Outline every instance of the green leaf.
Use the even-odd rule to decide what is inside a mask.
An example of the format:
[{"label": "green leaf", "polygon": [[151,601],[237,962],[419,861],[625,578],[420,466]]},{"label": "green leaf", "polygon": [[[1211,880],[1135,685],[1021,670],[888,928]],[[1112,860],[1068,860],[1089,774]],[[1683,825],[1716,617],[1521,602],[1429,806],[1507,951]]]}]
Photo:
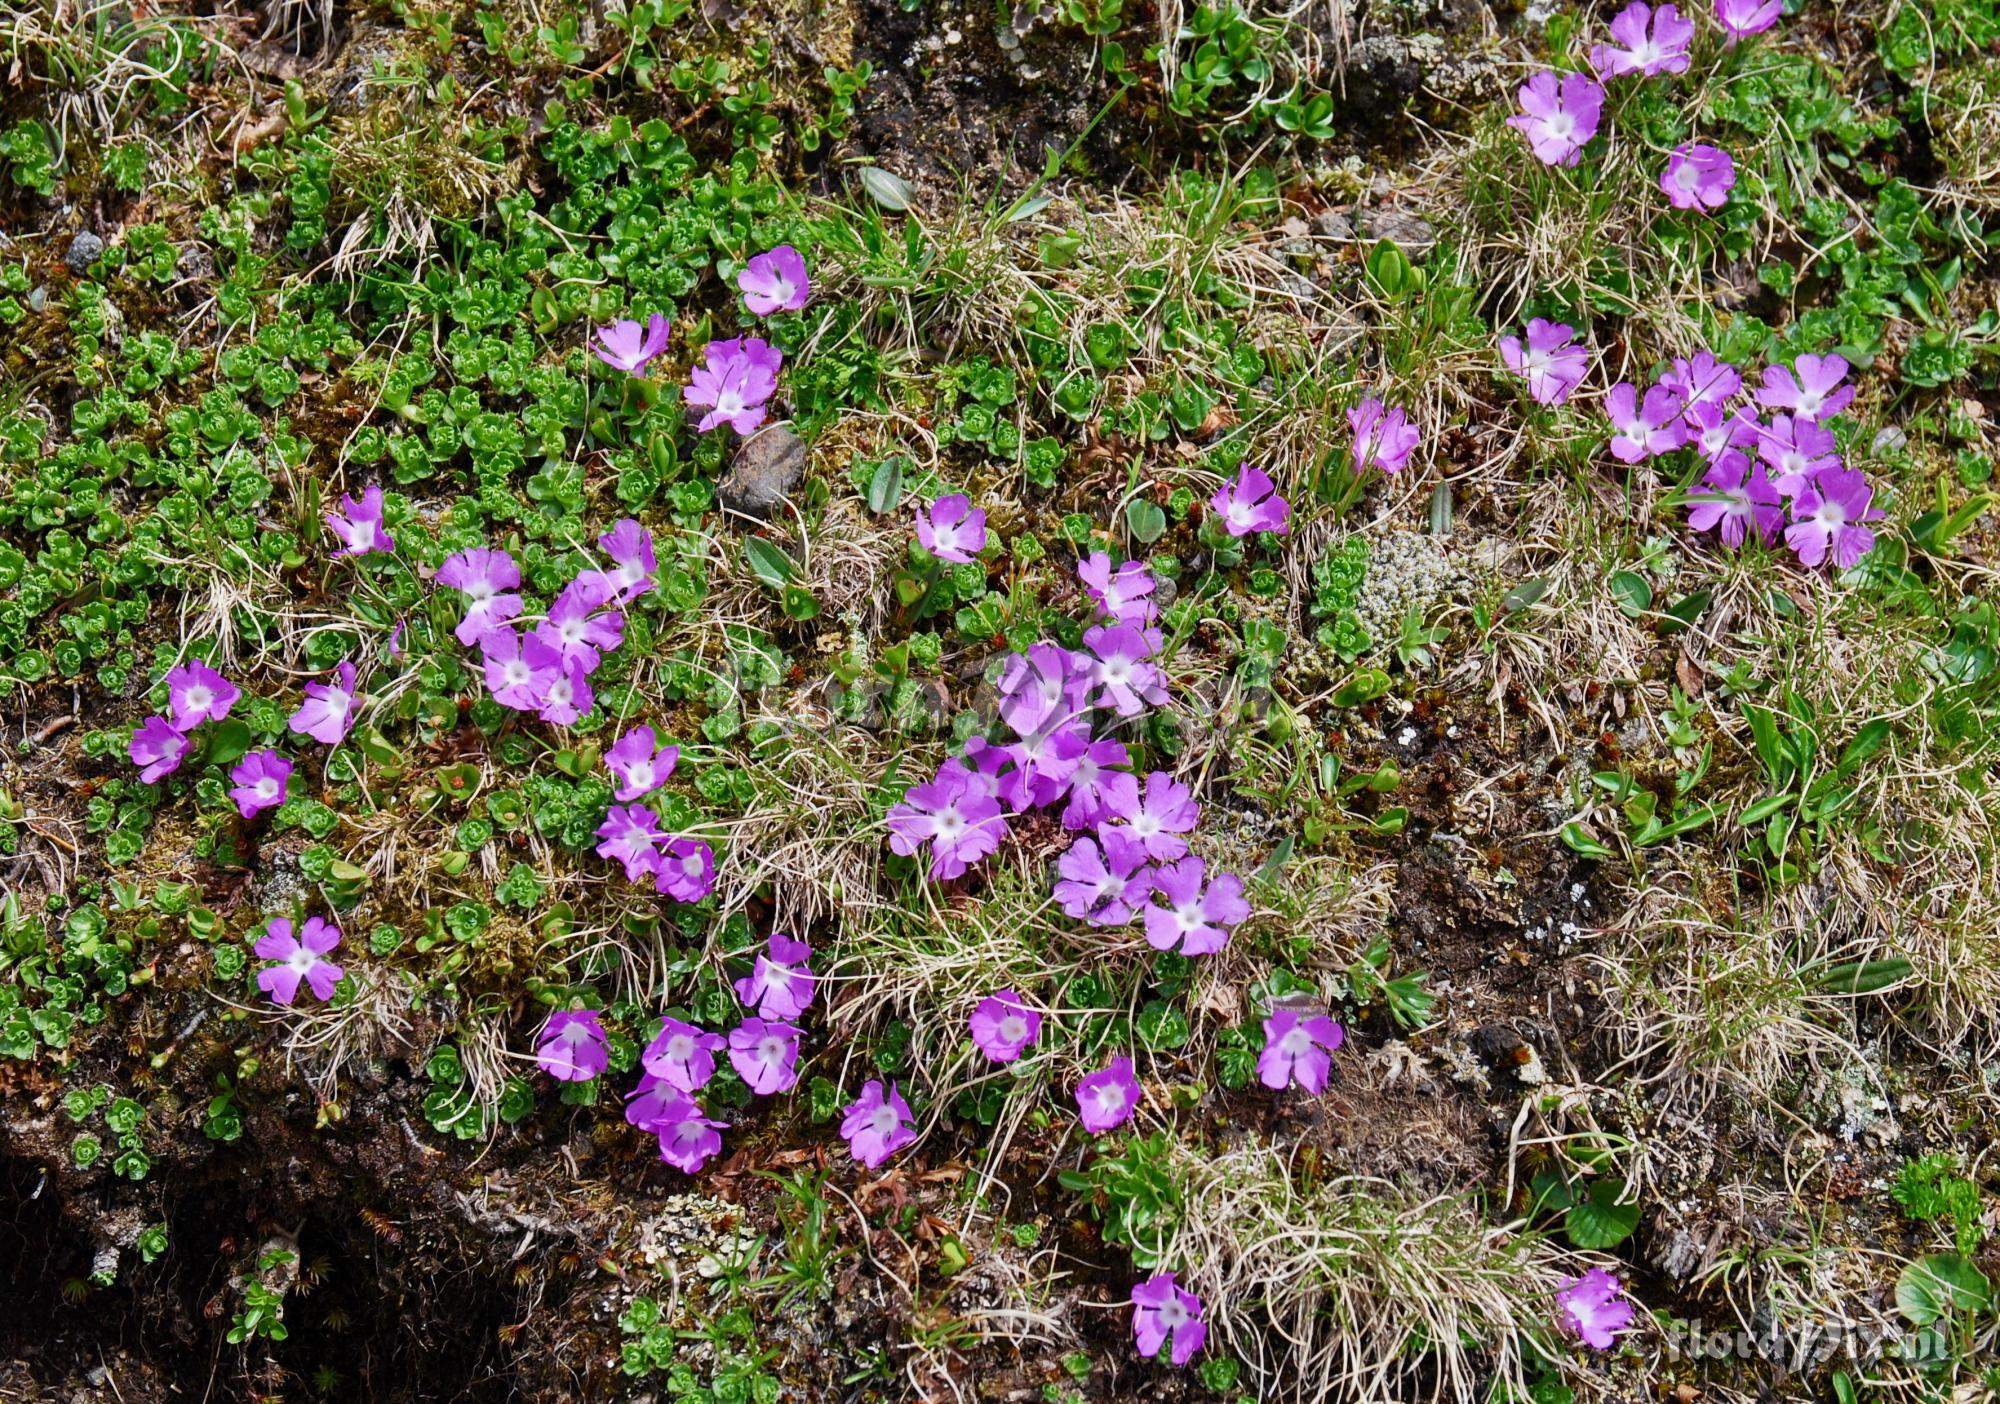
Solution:
[{"label": "green leaf", "polygon": [[1376,699],[1386,694],[1390,689],[1391,681],[1387,673],[1376,668],[1363,668],[1333,692],[1331,701],[1338,707],[1354,707]]},{"label": "green leaf", "polygon": [[1166,531],[1167,521],[1164,511],[1156,504],[1146,499],[1134,499],[1126,504],[1125,515],[1127,527],[1133,537],[1141,543],[1150,544],[1157,541]]},{"label": "green leaf", "polygon": [[1914,968],[1909,960],[1897,957],[1863,962],[1850,962],[1831,967],[1813,981],[1817,987],[1842,993],[1864,994],[1876,992],[1896,984],[1910,975]]},{"label": "green leaf", "polygon": [[248,726],[241,720],[230,718],[214,724],[208,732],[204,750],[204,759],[208,764],[229,765],[242,758],[249,750],[252,738]]},{"label": "green leaf", "polygon": [[781,548],[761,537],[750,537],[745,540],[744,553],[751,570],[763,584],[775,590],[781,590],[795,579],[796,569],[791,559]]},{"label": "green leaf", "polygon": [[1987,1310],[1993,1300],[1991,1283],[1973,1263],[1958,1253],[1936,1253],[1910,1263],[1899,1277],[1895,1294],[1898,1311],[1915,1325],[1926,1326],[1949,1314],[1961,1312],[1977,1313]]},{"label": "green leaf", "polygon": [[1543,598],[1549,589],[1550,581],[1545,577],[1536,577],[1520,583],[1508,591],[1501,601],[1501,608],[1505,613],[1512,614],[1528,609]]},{"label": "green leaf", "polygon": [[1620,571],[1613,574],[1609,582],[1612,595],[1621,610],[1629,617],[1639,618],[1650,609],[1654,598],[1652,587],[1643,575],[1630,571]]},{"label": "green leaf", "polygon": [[877,204],[892,212],[900,213],[909,210],[913,190],[905,180],[891,172],[876,166],[860,167],[859,176],[864,189]]},{"label": "green leaf", "polygon": [[1640,1206],[1635,1202],[1620,1204],[1617,1199],[1624,1189],[1623,1181],[1599,1179],[1592,1183],[1588,1197],[1574,1204],[1564,1213],[1565,1232],[1574,1246],[1587,1250],[1608,1249],[1621,1242],[1635,1231],[1640,1218]]},{"label": "green leaf", "polygon": [[1589,834],[1578,822],[1573,820],[1563,825],[1559,832],[1560,840],[1573,851],[1584,857],[1606,859],[1613,857],[1613,850]]},{"label": "green leaf", "polygon": [[886,514],[896,510],[902,498],[904,459],[899,455],[893,455],[877,464],[868,484],[865,500],[870,511],[877,514]]},{"label": "green leaf", "polygon": [[1660,624],[1659,632],[1663,635],[1671,635],[1692,626],[1707,609],[1711,598],[1710,592],[1706,590],[1697,590],[1668,607],[1666,613],[1671,617]]},{"label": "green leaf", "polygon": [[1369,281],[1383,296],[1392,299],[1399,299],[1406,290],[1413,290],[1415,285],[1414,270],[1409,260],[1400,247],[1386,237],[1376,243],[1367,255],[1366,270]]}]

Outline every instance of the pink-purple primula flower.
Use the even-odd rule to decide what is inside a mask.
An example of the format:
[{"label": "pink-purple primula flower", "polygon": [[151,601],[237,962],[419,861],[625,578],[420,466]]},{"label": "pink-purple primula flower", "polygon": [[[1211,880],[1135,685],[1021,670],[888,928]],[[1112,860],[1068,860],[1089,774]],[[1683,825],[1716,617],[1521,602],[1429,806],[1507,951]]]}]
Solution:
[{"label": "pink-purple primula flower", "polygon": [[553,1012],[536,1039],[536,1059],[541,1070],[558,1080],[576,1082],[590,1081],[604,1071],[609,1062],[609,1042],[596,1009]]},{"label": "pink-purple primula flower", "polygon": [[1208,883],[1202,859],[1190,856],[1158,868],[1151,879],[1156,895],[1164,900],[1165,906],[1156,902],[1145,909],[1145,933],[1148,944],[1159,951],[1178,949],[1183,956],[1210,955],[1226,946],[1231,929],[1249,915],[1250,907],[1243,894],[1243,883],[1235,874],[1221,873]]},{"label": "pink-purple primula flower", "polygon": [[765,317],[780,311],[797,311],[805,306],[810,294],[810,283],[803,258],[792,245],[781,244],[764,253],[751,257],[737,276],[738,287],[744,294],[747,307],[754,315]]},{"label": "pink-purple primula flower", "polygon": [[328,745],[339,745],[352,725],[357,691],[356,667],[352,661],[343,661],[336,668],[333,681],[305,684],[303,704],[288,719],[288,730]]},{"label": "pink-purple primula flower", "polygon": [[961,494],[951,494],[937,499],[927,508],[918,508],[915,518],[915,528],[919,542],[927,552],[943,561],[960,564],[972,561],[988,542],[985,510],[972,508],[968,496]]},{"label": "pink-purple primula flower", "polygon": [[1071,918],[1099,927],[1119,927],[1131,921],[1153,889],[1152,870],[1148,867],[1144,845],[1123,830],[1106,827],[1097,839],[1084,834],[1056,861],[1059,878],[1054,887],[1054,896]]},{"label": "pink-purple primula flower", "polygon": [[800,1015],[814,1000],[815,976],[808,963],[812,953],[808,944],[781,933],[773,933],[769,938],[766,950],[755,955],[752,972],[733,983],[742,1004],[767,1020],[791,1020]]},{"label": "pink-purple primula flower", "polygon": [[725,1041],[721,1035],[706,1031],[695,1025],[670,1017],[663,1017],[661,1029],[641,1054],[641,1064],[647,1074],[684,1093],[698,1092],[709,1081],[715,1069],[715,1053],[724,1047]]},{"label": "pink-purple primula flower", "polygon": [[660,313],[652,313],[644,324],[631,320],[621,320],[596,330],[593,351],[602,362],[616,370],[635,375],[643,372],[647,365],[665,350],[669,337],[669,323]]},{"label": "pink-purple primula flower", "polygon": [[265,810],[283,804],[287,796],[288,780],[294,764],[281,753],[272,748],[247,753],[229,773],[233,786],[230,792],[242,818],[248,819]]},{"label": "pink-purple primula flower", "polygon": [[1673,150],[1660,179],[1660,185],[1675,208],[1712,210],[1721,207],[1736,182],[1733,160],[1727,152],[1710,145],[1698,143],[1684,143]]},{"label": "pink-purple primula flower", "polygon": [[1773,411],[1787,411],[1796,419],[1817,423],[1842,411],[1854,397],[1854,386],[1842,384],[1849,369],[1848,362],[1838,354],[1822,356],[1807,354],[1796,358],[1792,368],[1774,364],[1765,368],[1762,387],[1756,397],[1760,405]]},{"label": "pink-purple primula flower", "polygon": [[623,864],[628,880],[636,881],[655,873],[657,846],[664,837],[655,812],[646,806],[637,804],[612,804],[607,811],[606,818],[594,832],[601,841],[595,850],[600,857]]},{"label": "pink-purple primula flower", "polygon": [[1673,3],[1654,7],[1637,0],[1618,13],[1609,26],[1613,42],[1596,44],[1590,53],[1591,65],[1603,79],[1635,74],[1651,77],[1666,73],[1683,73],[1690,67],[1690,48],[1695,31],[1695,23],[1683,17]]},{"label": "pink-purple primula flower", "polygon": [[709,342],[704,353],[704,364],[691,370],[690,384],[683,388],[683,399],[688,405],[706,410],[696,425],[704,433],[726,423],[740,435],[748,435],[764,421],[766,403],[774,392],[782,354],[758,337]]},{"label": "pink-purple primula flower", "polygon": [[315,998],[323,1002],[331,998],[345,971],[325,957],[341,943],[340,929],[318,917],[309,917],[295,936],[292,920],[274,917],[252,949],[259,959],[275,962],[258,973],[257,984],[277,1003],[289,1005],[295,1000],[301,981],[307,984]]},{"label": "pink-purple primula flower", "polygon": [[1728,36],[1727,43],[1732,46],[1740,40],[1764,32],[1775,25],[1782,12],[1782,0],[1715,0],[1715,11],[1718,22]]},{"label": "pink-purple primula flower", "polygon": [[[1187,853],[1187,843],[1179,836],[1194,830],[1200,811],[1190,789],[1165,772],[1155,771],[1147,775],[1143,791],[1134,790],[1129,802],[1114,790],[1107,802],[1108,818],[1116,822],[1119,830],[1138,842],[1150,858],[1160,862],[1179,859]],[[1101,834],[1109,831],[1109,823],[1100,828]]]},{"label": "pink-purple primula flower", "polygon": [[910,787],[901,802],[891,807],[887,815],[892,850],[901,855],[913,855],[927,842],[931,850],[930,876],[944,881],[959,877],[973,864],[994,851],[1009,828],[998,800],[974,791],[962,778],[942,776],[938,779]]},{"label": "pink-purple primula flower", "polygon": [[1760,428],[1756,444],[1758,456],[1772,471],[1774,488],[1784,497],[1796,497],[1819,473],[1843,467],[1833,430],[1780,413],[1771,417],[1770,423]]},{"label": "pink-purple primula flower", "polygon": [[1387,474],[1395,474],[1405,467],[1420,440],[1420,432],[1400,407],[1388,408],[1379,398],[1369,397],[1348,411],[1347,417],[1354,436],[1351,455],[1354,472],[1359,475],[1372,466]]},{"label": "pink-purple primula flower", "polygon": [[1842,571],[1852,567],[1874,546],[1875,534],[1865,523],[1882,518],[1882,511],[1871,506],[1872,490],[1859,470],[1837,469],[1818,473],[1792,501],[1792,525],[1785,530],[1785,541],[1806,567],[1817,567],[1829,561]]},{"label": "pink-purple primula flower", "polygon": [[979,1001],[969,1018],[969,1031],[975,1046],[990,1060],[997,1063],[1008,1063],[1018,1059],[1038,1038],[1042,1020],[1040,1013],[1027,1006],[1013,989],[1001,989]]},{"label": "pink-purple primula flower", "polygon": [[1273,480],[1260,469],[1241,463],[1236,478],[1218,490],[1208,503],[1230,536],[1241,537],[1256,532],[1287,533],[1290,504],[1276,489]]},{"label": "pink-purple primula flower", "polygon": [[1133,1329],[1137,1348],[1142,1356],[1155,1358],[1166,1345],[1172,1364],[1184,1367],[1201,1348],[1207,1333],[1200,1297],[1179,1287],[1173,1272],[1161,1272],[1134,1286],[1131,1297],[1134,1307]]},{"label": "pink-purple primula flower", "polygon": [[140,778],[144,783],[151,784],[177,769],[191,747],[187,737],[163,718],[154,716],[146,719],[136,730],[129,744],[129,755],[134,764],[141,767]]},{"label": "pink-purple primula flower", "polygon": [[521,596],[509,593],[521,584],[520,568],[506,550],[471,548],[453,554],[439,568],[435,579],[440,585],[458,590],[466,596],[466,610],[454,633],[461,644],[470,647],[521,613]]},{"label": "pink-purple primula flower", "polygon": [[1108,1066],[1079,1080],[1075,1093],[1082,1125],[1090,1134],[1104,1134],[1133,1118],[1140,1098],[1140,1091],[1130,1057],[1120,1055],[1113,1058]]},{"label": "pink-purple primula flower", "polygon": [[1296,1084],[1314,1096],[1324,1092],[1328,1083],[1333,1053],[1344,1043],[1344,1031],[1339,1023],[1324,1015],[1307,1015],[1286,1006],[1277,1006],[1263,1022],[1265,1045],[1258,1059],[1259,1080],[1267,1087],[1279,1091]]},{"label": "pink-purple primula flower", "polygon": [[670,745],[658,746],[653,728],[642,724],[625,733],[604,754],[605,764],[618,781],[614,797],[622,803],[637,799],[656,789],[672,775],[677,764],[679,747]]},{"label": "pink-purple primula flower", "polygon": [[1534,317],[1527,325],[1525,340],[1510,335],[1500,339],[1499,348],[1505,366],[1523,378],[1530,396],[1542,405],[1555,406],[1563,404],[1584,378],[1588,365],[1588,349],[1574,343],[1575,329],[1567,324]]},{"label": "pink-purple primula flower", "polygon": [[602,653],[617,648],[623,641],[624,616],[616,611],[601,612],[611,599],[609,585],[600,572],[577,576],[558,594],[534,634],[558,652],[566,665],[572,661],[581,662],[586,673],[594,671],[599,665]]},{"label": "pink-purple primula flower", "polygon": [[201,660],[193,659],[169,671],[165,680],[168,690],[168,710],[174,729],[188,733],[202,723],[225,718],[241,695],[240,689]]},{"label": "pink-purple primula flower", "polygon": [[787,1022],[766,1020],[753,1016],[746,1019],[727,1036],[731,1065],[747,1086],[757,1095],[771,1095],[789,1090],[796,1084],[801,1029]]},{"label": "pink-purple primula flower", "polygon": [[1152,623],[1156,616],[1156,607],[1150,598],[1156,587],[1156,580],[1142,562],[1127,560],[1114,569],[1106,552],[1098,551],[1078,563],[1077,574],[1087,594],[1095,601],[1100,612],[1114,621],[1135,623],[1143,625]]},{"label": "pink-purple primula flower", "polygon": [[329,529],[342,544],[336,555],[357,556],[394,550],[394,540],[384,527],[384,494],[380,486],[372,485],[365,489],[359,503],[350,495],[343,495],[340,512],[326,512],[324,519]]},{"label": "pink-purple primula flower", "polygon": [[1587,75],[1578,72],[1560,76],[1551,70],[1537,73],[1518,89],[1517,96],[1522,111],[1506,121],[1524,134],[1536,158],[1548,165],[1575,166],[1580,161],[1582,149],[1598,131],[1605,95],[1603,87]]},{"label": "pink-purple primula flower", "polygon": [[1565,1281],[1556,1296],[1562,1325],[1594,1350],[1608,1350],[1614,1346],[1616,1335],[1629,1327],[1634,1314],[1633,1304],[1623,1297],[1620,1281],[1615,1275],[1601,1268],[1592,1268],[1579,1277]]},{"label": "pink-purple primula flower", "polygon": [[840,1133],[847,1139],[851,1155],[870,1170],[876,1169],[893,1154],[917,1139],[910,1108],[893,1081],[885,1089],[882,1081],[871,1079],[865,1083],[859,1098],[845,1107]]},{"label": "pink-purple primula flower", "polygon": [[561,654],[535,634],[521,634],[510,628],[499,628],[484,636],[480,642],[486,684],[496,702],[513,710],[530,711],[542,707],[551,686],[563,671]]},{"label": "pink-purple primula flower", "polygon": [[1627,381],[1613,386],[1605,399],[1605,410],[1614,431],[1609,444],[1611,453],[1622,462],[1633,463],[1678,449],[1687,441],[1686,404],[1678,392],[1661,383],[1650,386],[1642,397],[1636,387]]},{"label": "pink-purple primula flower", "polygon": [[720,1153],[722,1146],[720,1131],[727,1128],[727,1123],[706,1117],[692,1099],[683,1096],[664,1110],[655,1127],[662,1161],[688,1174],[698,1173],[710,1158]]},{"label": "pink-purple primula flower", "polygon": [[708,843],[690,837],[670,837],[662,846],[653,863],[656,892],[683,903],[698,902],[712,891],[715,883],[715,866],[713,853]]},{"label": "pink-purple primula flower", "polygon": [[595,576],[608,588],[608,593],[627,603],[654,588],[657,569],[657,560],[652,534],[630,517],[621,519],[598,539],[598,544],[612,560],[613,569],[607,572],[596,572]]},{"label": "pink-purple primula flower", "polygon": [[1690,409],[1707,406],[1722,407],[1739,392],[1742,384],[1742,374],[1731,364],[1718,358],[1704,348],[1691,357],[1673,359],[1669,371],[1660,377],[1659,383],[1678,394]]},{"label": "pink-purple primula flower", "polygon": [[1784,521],[1783,497],[1767,477],[1763,464],[1753,462],[1738,450],[1728,450],[1708,468],[1690,505],[1689,528],[1699,531],[1717,530],[1725,545],[1739,548],[1753,531],[1767,545],[1775,541]]}]

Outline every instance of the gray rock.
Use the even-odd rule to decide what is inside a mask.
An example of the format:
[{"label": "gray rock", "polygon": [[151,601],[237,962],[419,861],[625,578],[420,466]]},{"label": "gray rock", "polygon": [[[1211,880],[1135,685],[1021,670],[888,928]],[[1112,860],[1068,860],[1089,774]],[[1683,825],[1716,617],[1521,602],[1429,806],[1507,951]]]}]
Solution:
[{"label": "gray rock", "polygon": [[1342,242],[1351,242],[1354,237],[1354,227],[1348,215],[1344,211],[1328,210],[1315,217],[1313,223],[1316,232],[1322,237]]},{"label": "gray rock", "polygon": [[212,254],[204,245],[191,243],[181,248],[175,266],[177,276],[185,281],[204,282],[214,279],[217,270]]},{"label": "gray rock", "polygon": [[74,236],[64,258],[66,264],[75,274],[84,275],[90,266],[103,252],[105,245],[101,237],[89,231],[82,231]]},{"label": "gray rock", "polygon": [[1370,243],[1387,239],[1408,253],[1420,256],[1434,247],[1437,241],[1436,231],[1430,222],[1419,216],[1395,209],[1376,208],[1363,210],[1358,214],[1358,229],[1363,239]]},{"label": "gray rock", "polygon": [[718,486],[720,500],[727,509],[759,517],[769,517],[784,501],[803,476],[807,455],[802,441],[786,427],[775,424],[764,427],[743,442]]}]

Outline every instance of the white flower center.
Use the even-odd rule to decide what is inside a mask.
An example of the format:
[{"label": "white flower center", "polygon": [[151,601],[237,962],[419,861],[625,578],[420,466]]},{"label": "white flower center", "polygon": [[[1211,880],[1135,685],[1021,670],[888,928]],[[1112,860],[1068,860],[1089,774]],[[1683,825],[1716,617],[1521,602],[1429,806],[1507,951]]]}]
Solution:
[{"label": "white flower center", "polygon": [[627,766],[627,780],[630,787],[639,790],[649,790],[655,787],[655,767],[651,760],[642,760]]},{"label": "white flower center", "polygon": [[268,776],[257,781],[254,787],[254,794],[261,799],[274,799],[278,792],[278,785],[276,781]]},{"label": "white flower center", "polygon": [[186,698],[188,710],[202,712],[207,711],[215,700],[211,690],[205,686],[197,684],[189,688]]},{"label": "white flower center", "polygon": [[1289,1057],[1296,1058],[1303,1055],[1311,1049],[1313,1041],[1309,1033],[1301,1026],[1294,1026],[1281,1036],[1278,1046],[1280,1051]]},{"label": "white flower center", "polygon": [[505,685],[510,688],[527,684],[532,679],[532,671],[524,660],[516,659],[503,663],[502,675]]},{"label": "white flower center", "polygon": [[1007,1044],[1018,1044],[1026,1040],[1027,1028],[1025,1019],[1017,1014],[1008,1014],[1001,1018],[997,1026],[997,1033],[999,1040]]},{"label": "white flower center", "polygon": [[690,1058],[693,1051],[693,1040],[686,1035],[677,1034],[669,1038],[666,1047],[667,1060],[675,1062],[684,1062]]},{"label": "white flower center", "polygon": [[888,1135],[900,1128],[900,1118],[893,1107],[885,1103],[873,1111],[870,1117],[869,1128],[878,1135]]},{"label": "white flower center", "polygon": [[1171,1331],[1188,1322],[1189,1317],[1185,1307],[1178,1297],[1169,1297],[1167,1301],[1160,1305],[1157,1309],[1158,1318],[1162,1327]]},{"label": "white flower center", "polygon": [[286,967],[301,976],[307,975],[318,963],[318,958],[314,952],[302,947],[290,955],[285,961]]},{"label": "white flower center", "polygon": [[784,1063],[787,1046],[784,1040],[775,1036],[768,1036],[758,1042],[757,1055],[759,1061],[773,1067],[780,1067]]}]

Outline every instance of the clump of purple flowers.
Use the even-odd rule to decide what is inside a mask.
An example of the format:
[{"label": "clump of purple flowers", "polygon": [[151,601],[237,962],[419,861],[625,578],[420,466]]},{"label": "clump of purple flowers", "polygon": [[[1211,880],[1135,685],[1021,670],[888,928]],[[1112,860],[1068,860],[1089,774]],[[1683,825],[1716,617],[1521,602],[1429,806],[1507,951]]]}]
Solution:
[{"label": "clump of purple flowers", "polygon": [[683,390],[683,400],[689,405],[706,411],[697,422],[697,429],[704,433],[726,423],[740,435],[748,435],[763,422],[782,362],[782,354],[759,337],[709,342],[704,351],[704,364],[692,369],[689,383]]},{"label": "clump of purple flowers", "polygon": [[136,729],[127,747],[131,761],[140,768],[140,779],[150,785],[178,769],[192,748],[190,734],[200,725],[225,718],[242,695],[239,688],[200,659],[192,659],[171,669],[165,678],[168,694],[168,717],[150,716]]}]

